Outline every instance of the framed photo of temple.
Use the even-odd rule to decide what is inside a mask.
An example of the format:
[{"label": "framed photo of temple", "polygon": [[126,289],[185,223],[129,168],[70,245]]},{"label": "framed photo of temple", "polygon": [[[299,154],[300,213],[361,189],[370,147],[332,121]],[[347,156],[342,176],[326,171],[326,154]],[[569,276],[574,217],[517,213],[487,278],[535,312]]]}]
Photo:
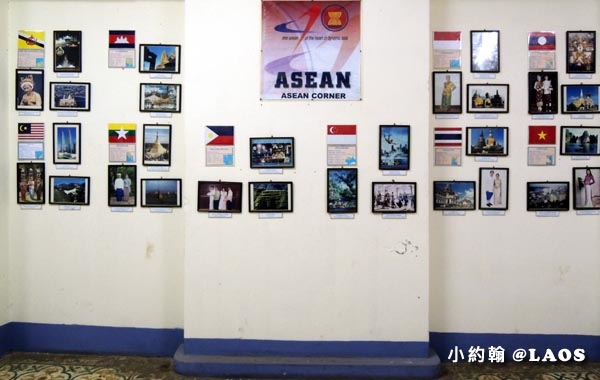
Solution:
[{"label": "framed photo of temple", "polygon": [[273,213],[292,212],[293,210],[293,182],[283,182],[266,181],[262,182],[249,182],[249,212]]},{"label": "framed photo of temple", "polygon": [[470,30],[471,46],[471,72],[476,73],[496,73],[500,72],[500,32],[497,30]]},{"label": "framed photo of temple", "polygon": [[180,74],[180,51],[181,45],[157,44],[140,44],[139,48],[140,50],[139,57],[140,55],[139,72],[142,73],[157,73]]},{"label": "framed photo of temple", "polygon": [[569,85],[562,85],[561,89],[562,107],[561,112],[564,114],[588,114],[599,113],[599,100],[600,84],[573,84]]},{"label": "framed photo of temple", "polygon": [[466,156],[480,156],[484,157],[497,156],[508,156],[508,127],[466,127]]},{"label": "framed photo of temple", "polygon": [[293,168],[295,165],[295,146],[293,137],[268,137],[266,138],[250,137],[250,167],[259,169],[274,168]]},{"label": "framed photo of temple", "polygon": [[169,124],[143,124],[143,165],[148,166],[171,166],[171,153],[172,149],[171,138],[172,126]]},{"label": "framed photo of temple", "polygon": [[476,194],[475,181],[433,181],[433,210],[452,211],[467,211],[476,209]]},{"label": "framed photo of temple", "polygon": [[528,114],[557,114],[559,109],[558,91],[558,73],[556,72],[544,71],[528,72]]},{"label": "framed photo of temple", "polygon": [[570,202],[569,182],[564,181],[539,181],[537,182],[527,182],[527,211],[568,211]]},{"label": "framed photo of temple", "polygon": [[479,209],[484,210],[508,210],[508,196],[509,174],[509,168],[504,168],[487,167],[483,168],[479,168]]},{"label": "framed photo of temple", "polygon": [[16,110],[29,111],[44,111],[44,70],[22,69],[16,69],[16,90],[15,94],[16,104]]},{"label": "framed photo of temple", "polygon": [[600,127],[570,126],[561,126],[560,131],[560,155],[581,156],[596,156],[600,155],[600,152],[598,144],[598,138],[600,134]]},{"label": "framed photo of temple", "polygon": [[90,203],[90,177],[72,176],[49,176],[49,204],[76,206],[89,205]]},{"label": "framed photo of temple", "polygon": [[108,176],[107,180],[108,186],[108,207],[135,207],[137,204],[137,165],[108,165]]},{"label": "framed photo of temple", "polygon": [[432,73],[433,91],[433,108],[432,112],[435,114],[458,114],[462,113],[462,72],[456,71],[452,72],[448,71],[436,71]]},{"label": "framed photo of temple", "polygon": [[242,209],[242,195],[243,191],[242,182],[208,181],[198,181],[198,189],[197,212],[222,213],[241,213]]},{"label": "framed photo of temple", "polygon": [[466,84],[467,100],[467,113],[509,113],[509,84]]},{"label": "framed photo of temple", "polygon": [[84,82],[50,82],[50,110],[63,111],[90,111],[91,101],[91,84]]},{"label": "framed photo of temple", "polygon": [[181,113],[181,84],[146,83],[140,83],[140,112],[165,113]]},{"label": "framed photo of temple", "polygon": [[54,32],[54,72],[82,72],[82,31],[58,30]]},{"label": "framed photo of temple", "polygon": [[162,208],[177,208],[182,207],[182,179],[169,179],[165,178],[155,179],[146,178],[140,180],[141,207]]},{"label": "framed photo of temple", "polygon": [[416,213],[417,207],[417,199],[416,182],[372,182],[372,194],[371,201],[373,213]]},{"label": "framed photo of temple", "polygon": [[596,55],[595,51],[596,43],[596,31],[566,31],[566,50],[567,54],[566,61],[566,73],[576,73],[591,74],[596,72]]},{"label": "framed photo of temple", "polygon": [[358,170],[355,168],[327,168],[327,213],[356,213],[358,209]]},{"label": "framed photo of temple", "polygon": [[409,170],[410,166],[410,125],[380,125],[379,132],[379,170]]},{"label": "framed photo of temple", "polygon": [[600,167],[573,167],[573,208],[577,210],[585,210],[600,209],[600,182],[596,181],[596,177],[600,179]]},{"label": "framed photo of temple", "polygon": [[45,204],[45,163],[41,162],[37,163],[33,163],[17,163],[16,170],[17,196],[17,204]]},{"label": "framed photo of temple", "polygon": [[81,164],[81,123],[53,123],[53,164]]}]

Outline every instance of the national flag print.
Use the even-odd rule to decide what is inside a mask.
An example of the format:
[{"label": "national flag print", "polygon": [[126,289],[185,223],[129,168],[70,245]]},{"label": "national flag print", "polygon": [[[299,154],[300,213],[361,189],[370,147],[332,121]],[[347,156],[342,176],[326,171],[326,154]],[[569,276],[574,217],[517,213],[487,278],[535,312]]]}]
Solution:
[{"label": "national flag print", "polygon": [[356,125],[327,125],[327,144],[332,145],[354,145],[357,143],[356,130]]},{"label": "national flag print", "polygon": [[529,50],[556,50],[556,41],[554,32],[531,32],[529,35],[529,40],[528,44],[529,46]]},{"label": "national flag print", "polygon": [[123,49],[125,48],[130,49],[135,48],[135,31],[129,30],[110,30],[109,33],[109,48],[114,49]]},{"label": "national flag print", "polygon": [[136,143],[136,123],[110,123],[108,130],[108,139],[109,143]]},{"label": "national flag print", "polygon": [[433,48],[436,50],[461,50],[461,31],[438,31],[434,32],[433,43]]},{"label": "national flag print", "polygon": [[462,146],[462,128],[458,127],[441,127],[439,128],[435,128],[434,131],[435,136],[434,139],[434,145],[437,147],[458,147]]},{"label": "national flag print", "polygon": [[205,130],[205,137],[206,145],[214,145],[227,146],[234,145],[234,126],[207,126]]},{"label": "national flag print", "polygon": [[44,140],[44,123],[18,123],[18,140]]},{"label": "national flag print", "polygon": [[545,145],[556,144],[556,126],[529,126],[529,145]]},{"label": "national flag print", "polygon": [[44,47],[45,31],[38,31],[20,30],[18,33],[18,49],[43,49]]}]

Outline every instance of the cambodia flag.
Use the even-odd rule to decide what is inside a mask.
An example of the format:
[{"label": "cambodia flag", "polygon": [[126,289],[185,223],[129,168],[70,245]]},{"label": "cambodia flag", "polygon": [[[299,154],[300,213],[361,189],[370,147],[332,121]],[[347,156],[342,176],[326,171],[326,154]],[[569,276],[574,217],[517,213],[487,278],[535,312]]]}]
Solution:
[{"label": "cambodia flag", "polygon": [[327,135],[327,144],[332,145],[353,145],[357,143],[356,130],[356,125],[327,125]]},{"label": "cambodia flag", "polygon": [[556,143],[556,126],[529,126],[529,145],[547,145]]},{"label": "cambodia flag", "polygon": [[125,48],[130,49],[135,48],[135,31],[127,30],[110,30],[109,33],[109,48],[114,49],[121,49]]},{"label": "cambodia flag", "polygon": [[528,44],[529,46],[529,50],[556,50],[556,41],[554,32],[531,32],[529,35],[529,40]]},{"label": "cambodia flag", "polygon": [[205,132],[206,145],[234,145],[234,126],[207,126]]}]

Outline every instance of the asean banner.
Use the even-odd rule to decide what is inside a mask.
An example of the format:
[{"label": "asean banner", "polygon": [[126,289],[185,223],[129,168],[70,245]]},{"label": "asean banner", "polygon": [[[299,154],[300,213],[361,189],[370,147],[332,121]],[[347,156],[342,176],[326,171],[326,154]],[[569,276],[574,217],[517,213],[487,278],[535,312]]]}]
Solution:
[{"label": "asean banner", "polygon": [[261,96],[262,100],[283,99],[314,100],[360,100],[360,0],[334,2],[330,1],[275,1],[263,0],[262,5],[262,19],[263,23],[262,40],[262,85]]}]

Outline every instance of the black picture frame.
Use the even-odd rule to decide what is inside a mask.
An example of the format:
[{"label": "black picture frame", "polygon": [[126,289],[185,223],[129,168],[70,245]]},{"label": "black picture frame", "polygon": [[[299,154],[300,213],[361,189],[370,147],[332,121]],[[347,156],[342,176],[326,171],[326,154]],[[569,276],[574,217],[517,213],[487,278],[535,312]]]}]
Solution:
[{"label": "black picture frame", "polygon": [[458,71],[434,71],[432,74],[433,93],[432,106],[432,114],[462,114],[462,72]]},{"label": "black picture frame", "polygon": [[558,72],[552,71],[536,71],[528,73],[528,114],[557,114],[559,109],[558,86]]},{"label": "black picture frame", "polygon": [[108,207],[136,207],[137,203],[137,165],[108,165],[108,170],[107,183],[108,185],[107,194]]},{"label": "black picture frame", "polygon": [[470,71],[473,73],[496,73],[500,72],[500,30],[472,30],[470,33],[470,48],[471,60]]},{"label": "black picture frame", "polygon": [[526,189],[527,211],[569,211],[570,199],[569,182],[565,181],[532,181],[526,183]]},{"label": "black picture frame", "polygon": [[466,84],[466,95],[467,113],[509,113],[509,84]]},{"label": "black picture frame", "polygon": [[572,171],[573,201],[573,208],[576,210],[596,210],[600,209],[600,182],[597,181],[596,178],[600,179],[600,167],[589,167],[573,167]]},{"label": "black picture frame", "polygon": [[143,166],[171,166],[172,146],[172,124],[143,124]]},{"label": "black picture frame", "polygon": [[81,123],[53,123],[53,164],[74,164],[76,165],[81,163]]},{"label": "black picture frame", "polygon": [[479,170],[479,209],[484,210],[508,210],[509,194],[509,168],[481,167]]},{"label": "black picture frame", "polygon": [[410,169],[410,125],[380,125],[379,130],[379,169],[392,171],[396,170],[403,171]]},{"label": "black picture frame", "polygon": [[163,113],[181,113],[181,104],[182,88],[181,84],[172,83],[168,84],[160,83],[140,83],[140,98],[139,108],[140,112]]},{"label": "black picture frame", "polygon": [[46,200],[45,191],[45,162],[30,162],[26,163],[16,163],[17,204],[34,205],[44,204]]},{"label": "black picture frame", "polygon": [[586,31],[566,31],[566,72],[570,74],[574,73],[579,74],[592,74],[596,72],[596,31],[590,30]]},{"label": "black picture frame", "polygon": [[44,106],[45,91],[44,79],[45,75],[44,70],[32,69],[16,69],[15,74],[15,109],[19,111],[44,111]]},{"label": "black picture frame", "polygon": [[[197,208],[197,212],[222,213],[242,213],[243,186],[242,182],[210,181],[198,181]],[[221,194],[225,195],[223,198]]]},{"label": "black picture frame", "polygon": [[476,185],[475,181],[467,181],[461,180],[457,181],[453,180],[442,180],[433,182],[433,210],[450,211],[471,211],[476,209]]},{"label": "black picture frame", "polygon": [[509,151],[509,131],[508,127],[466,127],[466,156],[496,157],[507,156]]},{"label": "black picture frame", "polygon": [[257,169],[272,169],[279,168],[283,169],[295,167],[295,141],[294,137],[252,137],[249,139],[250,149],[250,168]]},{"label": "black picture frame", "polygon": [[358,212],[358,170],[355,168],[327,168],[327,212],[332,214],[341,213],[354,213]]},{"label": "black picture frame", "polygon": [[87,82],[50,82],[50,110],[61,111],[90,111],[91,105],[91,83]]},{"label": "black picture frame", "polygon": [[49,204],[75,206],[82,206],[90,204],[90,177],[80,176],[50,176],[49,179],[49,195],[48,193]]},{"label": "black picture frame", "polygon": [[372,182],[371,204],[373,213],[392,214],[417,213],[417,182],[398,182],[392,181],[390,182]]},{"label": "black picture frame", "polygon": [[600,84],[566,84],[561,86],[561,113],[566,114],[591,114],[600,113],[599,105],[600,99]]},{"label": "black picture frame", "polygon": [[248,182],[249,198],[249,212],[270,213],[282,213],[293,212],[293,183],[289,181],[263,181],[259,182]]},{"label": "black picture frame", "polygon": [[139,73],[180,74],[181,52],[181,45],[167,44],[139,44]]},{"label": "black picture frame", "polygon": [[560,155],[575,156],[596,156],[600,155],[600,151],[598,141],[600,134],[600,127],[574,126],[560,126]]},{"label": "black picture frame", "polygon": [[140,185],[141,207],[160,208],[178,208],[182,207],[182,179],[176,178],[142,178],[140,181]]},{"label": "black picture frame", "polygon": [[82,32],[77,30],[57,30],[53,32],[54,40],[54,45],[53,62],[54,72],[82,72]]}]

